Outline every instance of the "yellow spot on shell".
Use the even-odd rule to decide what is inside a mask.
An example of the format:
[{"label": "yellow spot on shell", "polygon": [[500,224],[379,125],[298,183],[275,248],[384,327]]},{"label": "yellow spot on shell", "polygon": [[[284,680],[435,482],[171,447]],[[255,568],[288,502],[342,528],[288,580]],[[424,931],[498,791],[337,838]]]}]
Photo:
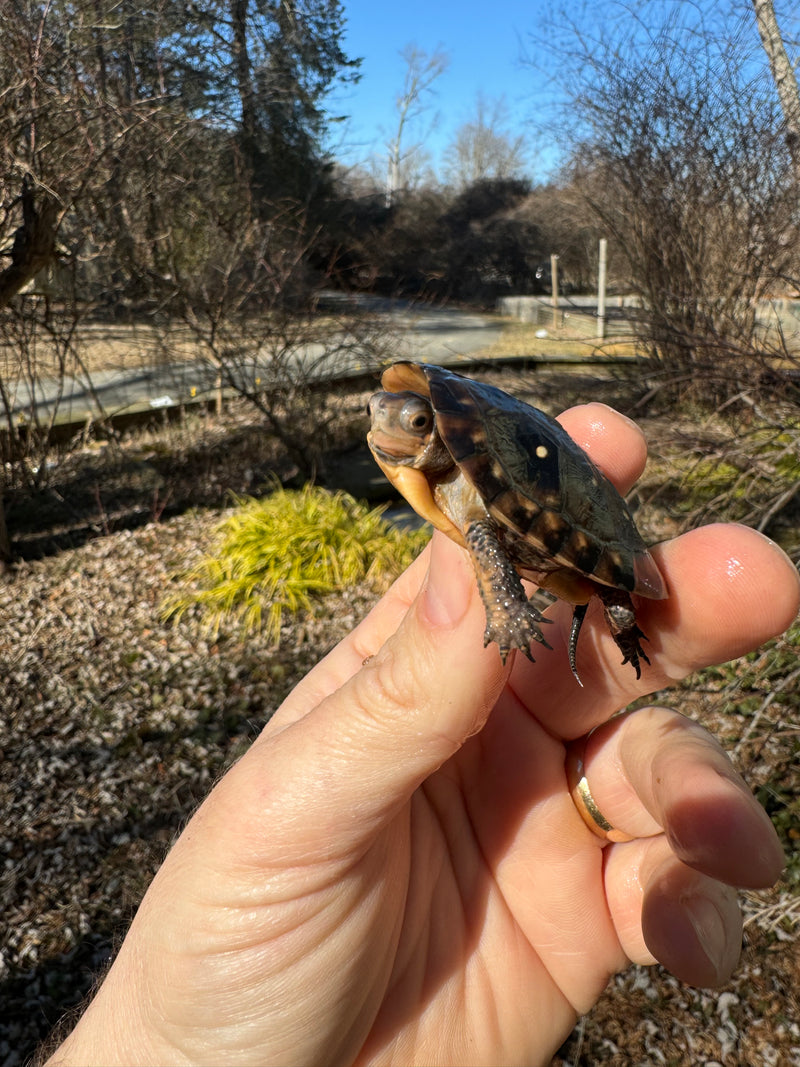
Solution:
[{"label": "yellow spot on shell", "polygon": [[535,453],[536,457],[540,459],[545,459],[548,455],[548,450],[546,446],[541,444],[536,447]]}]

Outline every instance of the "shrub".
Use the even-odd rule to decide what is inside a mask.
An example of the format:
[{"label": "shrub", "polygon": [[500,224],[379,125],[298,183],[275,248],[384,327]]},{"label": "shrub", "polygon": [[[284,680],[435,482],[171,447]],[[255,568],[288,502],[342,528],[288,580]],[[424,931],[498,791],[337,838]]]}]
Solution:
[{"label": "shrub", "polygon": [[166,617],[181,618],[190,608],[198,607],[209,629],[215,634],[224,618],[238,619],[244,633],[265,629],[277,643],[284,612],[312,612],[315,599],[363,581],[380,592],[410,563],[430,537],[426,530],[405,533],[383,519],[384,506],[371,509],[343,492],[334,493],[309,485],[297,492],[278,489],[265,499],[236,498],[236,510],[218,526],[219,541],[215,550],[184,575],[176,576],[185,587],[167,598],[163,609]]}]

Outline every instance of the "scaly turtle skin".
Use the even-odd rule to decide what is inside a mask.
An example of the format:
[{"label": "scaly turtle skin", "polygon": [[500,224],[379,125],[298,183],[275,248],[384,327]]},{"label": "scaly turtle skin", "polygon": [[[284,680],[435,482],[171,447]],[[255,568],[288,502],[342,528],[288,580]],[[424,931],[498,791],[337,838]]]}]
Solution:
[{"label": "scaly turtle skin", "polygon": [[637,530],[628,507],[614,487],[555,419],[499,390],[437,366],[398,361],[382,374],[383,391],[371,397],[369,445],[380,467],[420,515],[470,551],[486,613],[485,644],[496,641],[504,663],[511,648],[519,648],[531,659],[531,640],[548,646],[540,625],[546,621],[527,598],[519,576],[527,578],[575,606],[568,651],[571,669],[580,683],[576,665],[577,638],[591,595],[599,596],[613,638],[639,678],[641,660],[650,663],[640,643],[645,636],[637,625],[631,594],[658,600],[668,596],[663,578]]}]

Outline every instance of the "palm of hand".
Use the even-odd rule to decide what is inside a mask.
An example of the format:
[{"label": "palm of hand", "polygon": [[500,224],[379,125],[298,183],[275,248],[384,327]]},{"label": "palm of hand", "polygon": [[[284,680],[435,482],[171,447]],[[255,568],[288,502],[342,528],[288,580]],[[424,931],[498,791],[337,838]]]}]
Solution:
[{"label": "palm of hand", "polygon": [[442,1034],[449,1035],[448,1060],[458,1063],[495,1061],[501,1048],[504,1062],[524,1061],[538,1041],[556,1048],[579,1014],[598,998],[610,975],[625,962],[605,901],[602,850],[577,816],[566,788],[563,745],[551,737],[507,691],[501,698],[487,726],[417,791],[408,809],[399,816],[392,854],[402,854],[407,868],[406,895],[393,922],[401,922],[398,944],[392,955],[385,997],[362,1053],[363,1061],[432,1062],[442,1053]]}]

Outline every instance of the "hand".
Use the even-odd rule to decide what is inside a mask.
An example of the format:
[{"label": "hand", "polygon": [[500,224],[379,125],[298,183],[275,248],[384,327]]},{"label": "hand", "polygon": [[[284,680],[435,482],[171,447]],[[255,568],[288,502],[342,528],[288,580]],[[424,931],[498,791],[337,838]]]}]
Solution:
[{"label": "hand", "polygon": [[[740,655],[790,625],[799,605],[795,569],[772,543],[744,527],[711,525],[653,550],[669,586],[670,599],[637,604],[651,662],[638,683],[592,607],[578,648],[583,689],[569,671],[566,648],[571,608],[554,604],[547,634],[554,651],[535,648],[535,665],[519,655],[503,669],[495,646],[482,648],[484,616],[466,554],[439,535],[360,626],[299,684],[243,759],[227,773],[191,820],[150,887],[107,979],[52,1063],[162,1064],[195,1063],[279,1064],[547,1062],[581,1014],[595,1002],[613,971],[659,958],[685,981],[711,985],[726,981],[738,958],[741,925],[733,886],[766,887],[779,876],[783,858],[774,830],[716,743],[705,731],[674,713],[654,707],[607,720],[630,700],[680,679],[697,667]],[[624,491],[644,464],[645,445],[634,425],[599,404],[567,412],[563,424]],[[573,742],[583,748],[592,795],[609,822],[635,838],[627,843],[603,843],[582,821],[567,789],[564,754]]]}]

